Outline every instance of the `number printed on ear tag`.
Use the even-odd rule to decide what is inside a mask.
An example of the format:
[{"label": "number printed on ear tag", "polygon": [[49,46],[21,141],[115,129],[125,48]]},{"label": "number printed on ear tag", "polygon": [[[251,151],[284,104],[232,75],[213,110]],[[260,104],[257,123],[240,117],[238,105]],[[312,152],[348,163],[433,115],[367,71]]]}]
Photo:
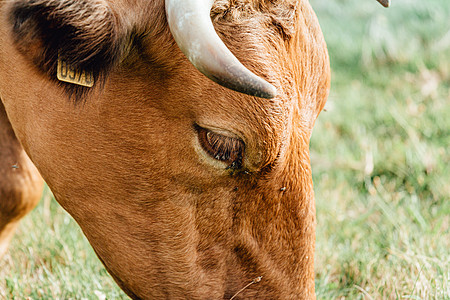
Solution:
[{"label": "number printed on ear tag", "polygon": [[87,87],[92,87],[94,84],[93,72],[79,69],[74,67],[67,62],[64,58],[58,56],[57,71],[57,78],[61,81],[70,83]]}]

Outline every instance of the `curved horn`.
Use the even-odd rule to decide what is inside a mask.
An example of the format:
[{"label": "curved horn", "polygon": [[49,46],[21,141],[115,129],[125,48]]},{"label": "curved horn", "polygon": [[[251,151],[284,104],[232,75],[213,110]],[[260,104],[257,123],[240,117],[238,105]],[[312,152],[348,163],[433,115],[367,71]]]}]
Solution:
[{"label": "curved horn", "polygon": [[210,17],[210,13],[214,0],[165,0],[165,7],[170,30],[174,38],[181,50],[196,68],[210,79],[223,86],[236,91],[250,95],[265,98],[272,98],[276,96],[276,88],[266,81],[254,74],[241,64],[225,45],[215,31]]},{"label": "curved horn", "polygon": [[385,7],[389,7],[390,4],[390,0],[376,0]]}]

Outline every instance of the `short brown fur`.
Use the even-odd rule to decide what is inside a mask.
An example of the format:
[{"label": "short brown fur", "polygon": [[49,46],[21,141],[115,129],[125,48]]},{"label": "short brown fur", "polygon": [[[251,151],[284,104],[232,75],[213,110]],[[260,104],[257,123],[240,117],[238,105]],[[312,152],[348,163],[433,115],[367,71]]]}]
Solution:
[{"label": "short brown fur", "polygon": [[[244,65],[276,86],[279,95],[271,100],[255,98],[227,90],[208,80],[191,65],[176,46],[167,27],[163,0],[148,1],[98,0],[99,9],[108,8],[116,20],[112,35],[124,37],[110,60],[114,62],[105,74],[104,85],[96,87],[82,97],[84,105],[75,107],[68,99],[67,94],[35,60],[23,55],[28,41],[18,41],[11,13],[16,3],[28,1],[0,1],[0,92],[10,121],[18,138],[60,203],[77,221],[105,266],[117,282],[133,299],[229,299],[255,278],[262,276],[262,280],[241,292],[235,299],[314,299],[314,269],[315,209],[308,147],[313,124],[327,98],[330,72],[327,51],[316,17],[307,1],[217,0],[211,14],[217,32],[229,48]],[[228,130],[246,143],[240,172],[236,172],[208,156],[199,145],[196,127]],[[44,53],[48,44],[44,37],[37,45]]]},{"label": "short brown fur", "polygon": [[5,253],[9,242],[20,219],[28,213],[38,202],[41,196],[43,182],[38,172],[25,153],[16,138],[7,118],[3,105],[0,100],[0,258]]}]

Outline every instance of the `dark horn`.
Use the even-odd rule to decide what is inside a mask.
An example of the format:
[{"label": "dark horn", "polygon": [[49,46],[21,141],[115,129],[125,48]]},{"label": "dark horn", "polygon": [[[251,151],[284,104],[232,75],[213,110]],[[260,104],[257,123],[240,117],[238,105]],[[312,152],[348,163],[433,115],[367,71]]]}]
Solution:
[{"label": "dark horn", "polygon": [[385,7],[389,7],[390,3],[390,0],[377,0],[379,3]]}]

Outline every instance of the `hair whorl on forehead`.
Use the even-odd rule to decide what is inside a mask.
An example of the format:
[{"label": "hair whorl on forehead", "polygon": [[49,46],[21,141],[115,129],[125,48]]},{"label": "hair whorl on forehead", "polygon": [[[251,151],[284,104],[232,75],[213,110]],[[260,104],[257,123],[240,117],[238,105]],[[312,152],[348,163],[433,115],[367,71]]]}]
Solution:
[{"label": "hair whorl on forehead", "polygon": [[[107,3],[101,0],[19,0],[14,2],[10,11],[10,20],[15,43],[18,50],[43,72],[47,73],[50,78],[56,80],[56,70],[58,55],[63,56],[66,61],[73,66],[84,70],[93,72],[95,80],[104,77],[120,58],[122,42],[126,32],[119,32],[116,18]],[[67,89],[71,88],[68,84]]]},{"label": "hair whorl on forehead", "polygon": [[235,24],[243,25],[250,20],[252,22],[258,22],[265,25],[267,29],[279,34],[285,40],[289,40],[293,35],[295,31],[294,26],[295,18],[298,2],[297,0],[216,0],[212,10],[212,17],[216,19],[220,19],[224,22],[231,22]]}]

